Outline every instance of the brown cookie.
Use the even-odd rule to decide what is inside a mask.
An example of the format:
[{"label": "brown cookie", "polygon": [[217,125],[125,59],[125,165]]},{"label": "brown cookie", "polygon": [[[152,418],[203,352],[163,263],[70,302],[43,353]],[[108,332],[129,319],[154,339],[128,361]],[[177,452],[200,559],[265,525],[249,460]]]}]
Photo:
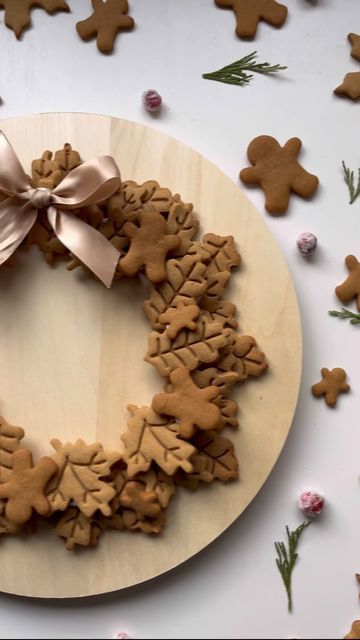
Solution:
[{"label": "brown cookie", "polygon": [[46,188],[52,190],[59,184],[62,179],[63,175],[59,162],[55,159],[53,159],[53,155],[51,151],[47,150],[42,154],[41,158],[33,161],[31,166],[32,176],[31,183],[34,188]]},{"label": "brown cookie", "polygon": [[81,438],[74,443],[62,444],[59,440],[53,439],[51,443],[56,452],[54,458],[58,471],[47,488],[47,495],[50,502],[52,511],[65,511],[72,500],[85,516],[90,517],[99,509],[105,516],[111,515],[110,501],[115,497],[115,489],[102,479],[110,475],[112,466],[121,458],[121,454],[117,452],[105,452],[100,442],[88,445]]},{"label": "brown cookie", "polygon": [[196,448],[196,453],[192,456],[193,472],[189,474],[179,473],[175,475],[175,481],[185,487],[192,491],[196,490],[201,482],[209,484],[216,480],[223,482],[227,482],[238,478],[238,461],[236,457],[233,443],[227,438],[222,437],[215,431],[209,431],[205,432],[199,432],[192,438],[192,442]]},{"label": "brown cookie", "polygon": [[156,367],[162,376],[168,377],[174,369],[185,366],[189,370],[194,370],[201,364],[207,364],[212,363],[219,358],[221,348],[227,344],[232,332],[221,324],[216,322],[212,323],[207,322],[206,318],[200,316],[194,331],[183,329],[172,341],[166,333],[150,332],[148,340],[149,347],[145,360]]},{"label": "brown cookie", "polygon": [[76,28],[80,38],[86,41],[97,37],[97,47],[103,53],[112,53],[115,40],[118,33],[125,30],[133,30],[135,23],[133,18],[127,15],[129,8],[127,0],[92,0],[93,14],[87,19],[77,23]]},{"label": "brown cookie", "polygon": [[102,531],[99,523],[93,518],[87,518],[77,507],[70,507],[62,514],[55,527],[56,534],[64,540],[67,549],[71,551],[77,547],[75,546],[90,547],[96,547]]},{"label": "brown cookie", "polygon": [[220,395],[220,389],[214,385],[201,389],[193,382],[189,370],[185,367],[180,367],[171,372],[170,379],[173,389],[172,393],[164,393],[158,394],[153,398],[152,409],[158,413],[174,417],[179,420],[179,428],[181,436],[187,439],[191,438],[194,434],[196,427],[205,430],[214,429],[220,418],[220,409],[212,401]]},{"label": "brown cookie", "polygon": [[196,321],[200,314],[200,308],[195,304],[188,304],[184,299],[175,300],[175,307],[170,308],[159,316],[159,322],[163,325],[168,325],[166,331],[167,334],[170,339],[175,339],[178,334],[182,329],[186,328],[193,331],[196,330]]},{"label": "brown cookie", "polygon": [[153,283],[158,283],[166,280],[166,256],[173,249],[177,248],[181,242],[181,238],[177,235],[172,235],[168,234],[167,224],[165,219],[158,213],[154,212],[140,214],[139,218],[140,228],[130,222],[125,223],[123,229],[124,233],[131,241],[130,248],[126,256],[120,260],[119,267],[126,276],[135,276],[144,266],[146,276]]},{"label": "brown cookie", "polygon": [[325,396],[325,400],[328,406],[332,408],[336,406],[339,393],[346,393],[350,391],[350,386],[345,382],[347,375],[343,368],[336,368],[331,371],[324,367],[321,371],[323,377],[322,381],[312,386],[312,392],[315,397],[319,398]]},{"label": "brown cookie", "polygon": [[254,38],[256,34],[259,22],[262,20],[276,27],[280,28],[286,20],[288,11],[286,6],[274,0],[215,0],[215,4],[219,7],[233,9],[237,22],[236,33],[239,38]]},{"label": "brown cookie", "polygon": [[58,11],[70,11],[70,7],[65,0],[0,0],[0,8],[5,9],[5,25],[15,32],[17,38],[19,39],[23,31],[31,25],[30,11],[32,7],[42,8],[50,14],[52,14]]},{"label": "brown cookie", "polygon": [[348,35],[348,39],[351,45],[352,45],[351,52],[351,56],[355,59],[359,61],[360,61],[360,35],[358,35],[354,33],[349,33]]},{"label": "brown cookie", "polygon": [[357,620],[352,623],[351,631],[344,637],[344,640],[360,640],[360,620]]},{"label": "brown cookie", "polygon": [[134,511],[138,520],[141,520],[147,517],[153,518],[157,516],[161,513],[161,506],[158,500],[157,492],[144,490],[143,484],[135,480],[127,482],[124,489],[119,497],[119,503],[122,508]]},{"label": "brown cookie", "polygon": [[355,101],[360,98],[360,72],[353,72],[346,74],[341,85],[340,85],[333,91],[336,95],[348,98]]},{"label": "brown cookie", "polygon": [[343,304],[347,304],[356,298],[357,307],[360,312],[360,264],[356,257],[352,255],[346,257],[345,263],[349,271],[349,274],[346,280],[340,285],[336,287],[335,291],[338,298]]},{"label": "brown cookie", "polygon": [[34,467],[31,451],[20,448],[13,453],[12,458],[12,470],[6,482],[0,485],[0,499],[6,499],[5,514],[9,521],[15,524],[25,524],[31,517],[33,509],[38,513],[46,517],[51,514],[51,506],[45,494],[45,490],[52,476],[57,472],[58,468],[54,460],[48,457],[42,457]]},{"label": "brown cookie", "polygon": [[290,138],[282,148],[274,137],[262,135],[256,138],[251,142],[248,148],[248,157],[253,167],[243,169],[240,173],[240,178],[245,184],[258,185],[263,189],[266,199],[265,206],[267,211],[273,215],[280,215],[287,212],[291,191],[308,200],[314,195],[318,187],[319,181],[317,177],[304,170],[297,160],[302,144],[299,138]]},{"label": "brown cookie", "polygon": [[128,429],[121,437],[125,447],[123,456],[127,464],[127,476],[132,479],[137,473],[148,471],[153,461],[171,477],[179,467],[188,472],[192,470],[190,459],[195,450],[193,446],[179,438],[179,427],[174,421],[170,421],[154,412],[151,408],[145,407],[139,408],[133,405],[129,405],[128,409],[132,417],[128,420]]}]

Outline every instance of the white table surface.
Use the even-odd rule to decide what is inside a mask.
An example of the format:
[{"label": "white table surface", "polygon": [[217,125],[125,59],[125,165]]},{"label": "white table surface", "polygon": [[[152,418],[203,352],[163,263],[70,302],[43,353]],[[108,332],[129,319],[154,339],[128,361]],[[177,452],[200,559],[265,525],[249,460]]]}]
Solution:
[{"label": "white table surface", "polygon": [[[360,64],[351,58],[347,34],[351,31],[360,32],[360,0],[286,0],[290,14],[285,27],[278,31],[262,23],[255,42],[243,42],[234,36],[234,13],[217,9],[212,0],[130,0],[131,12],[137,23],[135,32],[118,37],[115,53],[109,57],[99,54],[94,43],[85,44],[76,36],[75,23],[89,14],[89,0],[68,0],[73,13],[50,18],[43,11],[33,10],[33,27],[19,44],[11,31],[0,25],[0,93],[3,99],[1,118],[50,111],[77,111],[103,113],[141,122],[174,136],[198,150],[238,183],[238,170],[247,165],[246,148],[251,139],[260,134],[274,135],[282,144],[293,135],[301,138],[304,146],[301,158],[306,169],[318,175],[322,186],[311,203],[294,197],[286,217],[272,218],[265,212],[262,191],[246,190],[282,247],[296,286],[303,321],[304,359],[301,394],[293,427],[278,464],[262,491],[238,521],[209,548],[176,570],[153,581],[122,592],[82,601],[41,601],[0,595],[0,637],[5,638],[111,638],[116,631],[125,631],[134,638],[342,638],[360,613],[355,573],[360,570],[359,404],[360,329],[327,315],[328,309],[341,307],[332,290],[345,278],[344,257],[351,252],[360,257],[360,199],[351,207],[342,177],[341,159],[356,170],[360,163],[359,132],[360,105],[334,96],[332,92],[347,72],[360,70]],[[296,526],[303,517],[296,507],[296,499],[301,489],[323,490],[328,502],[326,513],[305,532],[294,577],[295,614],[288,616],[284,589],[275,565],[273,542],[284,537],[284,525]],[[279,77],[256,76],[249,87],[239,88],[203,80],[200,75],[236,60],[256,49],[260,60],[289,66]],[[334,412],[312,397],[309,387],[318,379],[321,366],[346,368],[353,389]],[[312,261],[306,261],[295,250],[296,237],[305,230],[317,234],[321,246]],[[141,108],[141,93],[148,88],[157,88],[166,105],[160,117],[153,118]]]}]

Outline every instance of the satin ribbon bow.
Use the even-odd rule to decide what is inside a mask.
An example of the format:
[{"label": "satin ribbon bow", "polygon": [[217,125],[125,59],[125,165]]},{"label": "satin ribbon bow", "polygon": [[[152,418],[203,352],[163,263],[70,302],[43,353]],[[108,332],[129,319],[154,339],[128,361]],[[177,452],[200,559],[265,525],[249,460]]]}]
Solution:
[{"label": "satin ribbon bow", "polygon": [[70,172],[54,190],[43,188],[32,188],[19,160],[4,133],[0,130],[0,191],[10,197],[0,203],[0,265],[6,261],[17,249],[33,226],[38,216],[39,209],[45,209],[49,223],[59,240],[109,288],[111,285],[120,256],[119,251],[101,234],[74,214],[74,210],[90,205],[99,204],[112,196],[121,186],[119,170],[114,160],[108,156],[102,156],[82,164]]}]

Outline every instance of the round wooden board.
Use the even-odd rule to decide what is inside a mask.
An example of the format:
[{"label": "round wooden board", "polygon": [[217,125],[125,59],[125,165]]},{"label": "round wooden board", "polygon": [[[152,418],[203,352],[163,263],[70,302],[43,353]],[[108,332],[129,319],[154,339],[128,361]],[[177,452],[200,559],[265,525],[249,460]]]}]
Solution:
[{"label": "round wooden board", "polygon": [[[121,589],[155,577],[189,559],[219,536],[248,506],[268,477],[282,449],[291,425],[297,401],[301,372],[301,328],[296,297],[290,275],[280,250],[263,220],[239,188],[216,167],[190,148],[154,130],[138,124],[104,116],[80,114],[45,114],[9,120],[0,123],[28,172],[31,161],[48,148],[56,150],[69,141],[85,160],[104,154],[112,155],[120,167],[123,179],[132,179],[140,183],[152,178],[180,195],[185,202],[193,202],[200,219],[202,231],[235,236],[244,264],[233,278],[228,297],[238,305],[241,331],[254,336],[270,362],[269,374],[238,389],[236,398],[240,403],[240,431],[231,433],[240,461],[240,480],[226,485],[214,483],[210,489],[193,494],[180,490],[169,508],[167,525],[162,535],[156,538],[126,533],[105,532],[97,549],[70,553],[49,528],[32,537],[3,539],[0,548],[0,590],[17,595],[57,598],[87,596]],[[10,423],[26,428],[26,441],[37,455],[49,453],[51,437],[70,442],[80,437],[88,442],[101,441],[106,447],[119,448],[121,430],[125,429],[128,404],[149,405],[153,394],[161,391],[162,383],[155,369],[144,362],[149,326],[141,308],[145,292],[140,283],[120,281],[110,291],[78,270],[69,274],[62,263],[53,269],[47,267],[38,251],[34,249],[29,253],[21,255],[14,270],[0,270],[0,370],[1,412]]]}]

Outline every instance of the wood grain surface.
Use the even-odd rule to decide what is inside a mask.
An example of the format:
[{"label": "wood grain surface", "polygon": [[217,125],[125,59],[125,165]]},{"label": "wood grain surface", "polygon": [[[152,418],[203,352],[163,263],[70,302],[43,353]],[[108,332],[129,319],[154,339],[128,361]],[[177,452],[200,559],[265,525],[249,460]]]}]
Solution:
[{"label": "wood grain surface", "polygon": [[[238,305],[241,332],[254,336],[269,359],[270,371],[260,379],[245,385],[236,392],[240,407],[240,430],[230,436],[235,443],[240,463],[240,480],[228,485],[217,484],[194,495],[179,490],[168,511],[168,522],[163,534],[157,538],[128,533],[105,532],[97,549],[70,553],[47,526],[33,537],[0,540],[0,590],[18,595],[61,598],[94,595],[127,587],[155,577],[189,559],[219,536],[248,506],[268,477],[282,449],[291,425],[297,401],[301,372],[301,329],[297,301],[290,275],[280,250],[263,220],[240,189],[216,167],[187,146],[143,125],[104,116],[67,113],[39,115],[3,121],[0,125],[10,140],[27,172],[31,161],[48,148],[54,151],[69,141],[85,160],[104,154],[111,154],[119,165],[123,178],[142,182],[151,178],[180,195],[185,202],[193,202],[201,222],[201,231],[235,236],[244,264],[233,278],[228,297]],[[161,390],[162,382],[156,371],[143,361],[147,346],[148,323],[141,308],[147,289],[137,281],[120,281],[109,291],[79,270],[69,273],[62,264],[50,269],[35,248],[29,253],[21,255],[15,268],[0,271],[0,384],[1,412],[10,423],[23,426],[26,431],[26,442],[38,456],[51,452],[49,440],[56,437],[64,441],[82,438],[88,442],[100,441],[111,448],[120,447],[120,433],[125,429],[128,404],[149,405],[153,394]]]}]

